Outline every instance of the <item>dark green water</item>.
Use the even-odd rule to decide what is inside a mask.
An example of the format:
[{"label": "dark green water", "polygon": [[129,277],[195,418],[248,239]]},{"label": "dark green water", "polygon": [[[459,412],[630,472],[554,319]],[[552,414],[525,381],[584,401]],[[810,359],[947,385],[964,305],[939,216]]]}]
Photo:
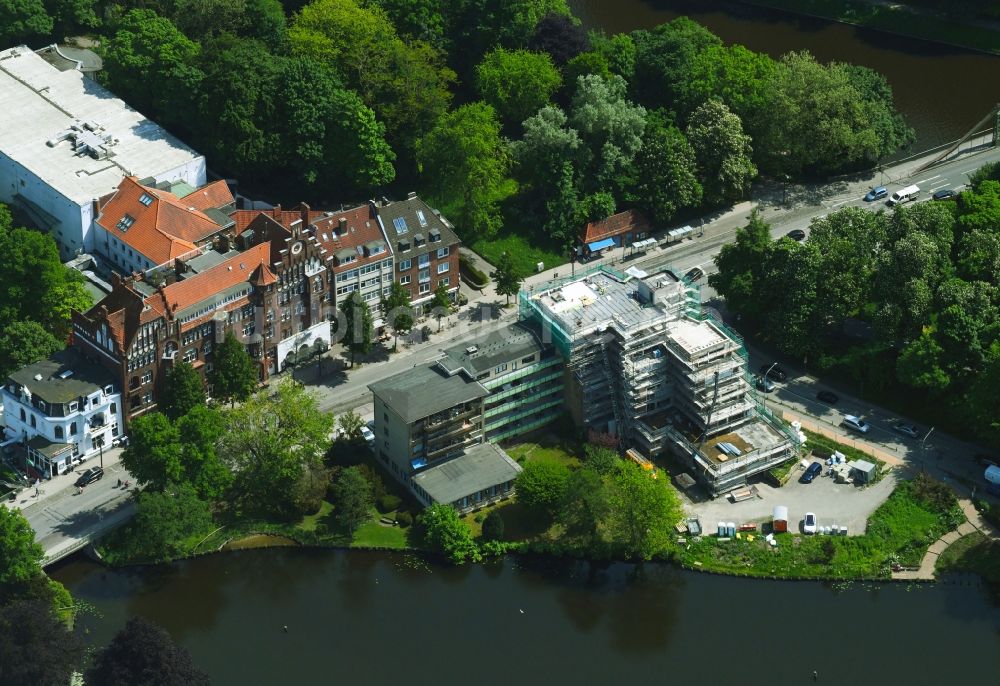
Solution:
[{"label": "dark green water", "polygon": [[84,616],[79,627],[91,642],[104,643],[135,613],[164,625],[218,684],[573,684],[745,684],[749,686],[811,683],[814,669],[823,684],[1000,684],[1000,611],[973,577],[935,586],[855,585],[839,590],[825,584],[755,581],[684,572],[663,564],[594,566],[585,563],[516,561],[457,569],[427,564],[405,555],[278,549],[234,552],[153,568],[114,572],[78,558],[53,571],[75,596],[97,606],[101,617]]}]

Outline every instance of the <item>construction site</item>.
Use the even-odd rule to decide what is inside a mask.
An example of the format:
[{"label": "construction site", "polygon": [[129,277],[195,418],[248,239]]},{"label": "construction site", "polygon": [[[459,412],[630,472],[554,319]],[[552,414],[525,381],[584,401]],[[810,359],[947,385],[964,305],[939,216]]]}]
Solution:
[{"label": "construction site", "polygon": [[669,453],[714,496],[745,484],[749,477],[795,456],[798,445],[796,434],[762,406],[747,369],[748,356],[740,335],[702,312],[699,288],[668,269],[652,276],[633,268],[624,273],[602,266],[574,276],[548,282],[519,294],[520,317],[540,325],[544,340],[553,344],[566,363],[564,383],[567,409],[578,427],[616,437],[620,451],[631,448],[652,459]]}]

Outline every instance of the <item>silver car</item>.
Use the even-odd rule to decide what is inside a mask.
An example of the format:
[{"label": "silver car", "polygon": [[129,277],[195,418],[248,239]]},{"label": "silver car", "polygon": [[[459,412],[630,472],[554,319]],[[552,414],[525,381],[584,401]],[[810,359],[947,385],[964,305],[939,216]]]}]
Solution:
[{"label": "silver car", "polygon": [[893,429],[897,432],[911,438],[917,438],[919,435],[919,430],[913,424],[898,423],[893,426]]}]

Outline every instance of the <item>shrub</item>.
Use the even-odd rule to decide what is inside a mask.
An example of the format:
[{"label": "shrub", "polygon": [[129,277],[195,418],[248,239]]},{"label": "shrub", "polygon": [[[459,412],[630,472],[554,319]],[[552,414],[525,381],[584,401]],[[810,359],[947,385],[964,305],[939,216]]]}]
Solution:
[{"label": "shrub", "polygon": [[376,506],[379,512],[384,514],[398,509],[401,503],[401,498],[392,494],[385,494],[378,497],[376,501]]},{"label": "shrub", "polygon": [[489,282],[489,277],[469,262],[465,256],[460,256],[460,271],[465,278],[471,282],[475,287],[480,288],[485,287]]},{"label": "shrub", "polygon": [[486,517],[483,523],[482,530],[482,536],[485,541],[498,541],[503,538],[505,526],[503,518],[499,510],[493,509]]},{"label": "shrub", "polygon": [[396,519],[397,524],[402,528],[406,528],[412,525],[413,521],[413,515],[408,511],[402,511],[397,514]]}]

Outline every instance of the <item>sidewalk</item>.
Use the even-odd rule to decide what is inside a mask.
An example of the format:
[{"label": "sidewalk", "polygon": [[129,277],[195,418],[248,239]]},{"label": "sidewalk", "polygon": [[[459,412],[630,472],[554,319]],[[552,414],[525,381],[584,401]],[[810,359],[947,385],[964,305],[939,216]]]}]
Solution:
[{"label": "sidewalk", "polygon": [[[0,503],[8,508],[25,511],[38,505],[42,505],[55,499],[64,493],[74,488],[75,481],[85,470],[95,466],[101,466],[102,461],[99,455],[95,455],[74,466],[74,469],[48,480],[42,480],[36,487],[32,485],[19,491],[15,500],[3,499]],[[122,450],[121,446],[104,450],[103,459],[103,465],[105,472],[103,479],[118,478],[110,469],[118,465]]]}]

